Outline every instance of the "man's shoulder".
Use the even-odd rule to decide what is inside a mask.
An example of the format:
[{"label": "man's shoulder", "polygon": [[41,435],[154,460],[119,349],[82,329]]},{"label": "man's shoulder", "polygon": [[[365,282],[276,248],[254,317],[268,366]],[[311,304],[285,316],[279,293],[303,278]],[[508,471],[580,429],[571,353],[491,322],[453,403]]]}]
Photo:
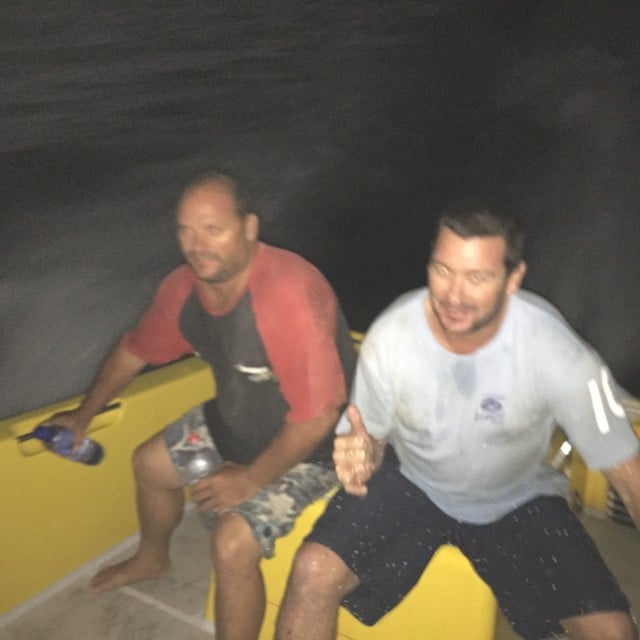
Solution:
[{"label": "man's shoulder", "polygon": [[304,271],[308,270],[317,271],[317,268],[308,260],[299,254],[289,250],[260,242],[258,248],[258,252],[256,258],[258,267],[264,268],[272,266],[279,267],[283,265],[290,267],[294,270],[300,270]]},{"label": "man's shoulder", "polygon": [[525,331],[530,331],[539,336],[550,335],[570,336],[575,333],[560,311],[549,301],[536,293],[526,290],[520,290],[513,296],[513,314],[517,322],[525,326]]},{"label": "man's shoulder", "polygon": [[540,295],[528,290],[520,289],[514,296],[515,304],[520,305],[524,313],[539,318],[548,318],[554,322],[558,322],[566,324],[566,321],[559,310],[548,300]]},{"label": "man's shoulder", "polygon": [[391,323],[396,320],[406,317],[413,318],[418,309],[422,315],[424,308],[424,302],[428,291],[426,287],[422,287],[405,292],[400,295],[391,302],[381,313],[378,317],[378,320]]},{"label": "man's shoulder", "polygon": [[417,322],[424,322],[424,301],[427,295],[426,286],[403,293],[399,296],[380,313],[373,322],[367,334],[382,338],[386,338],[390,336],[407,337],[413,336],[413,329]]},{"label": "man's shoulder", "polygon": [[268,287],[273,290],[290,291],[292,287],[309,283],[317,283],[328,288],[329,284],[318,268],[309,261],[300,255],[291,251],[266,244],[260,242],[248,285],[252,289],[260,287]]},{"label": "man's shoulder", "polygon": [[195,287],[196,277],[192,269],[188,265],[184,264],[174,269],[164,277],[159,286],[157,295],[165,300],[184,300]]},{"label": "man's shoulder", "polygon": [[575,331],[561,313],[552,303],[538,295],[529,291],[519,291],[514,297],[514,312],[518,329],[518,334],[526,337],[525,346],[529,346],[531,353],[544,362],[548,363],[553,362],[557,364],[563,360],[574,366],[577,361],[592,351],[592,347]]}]

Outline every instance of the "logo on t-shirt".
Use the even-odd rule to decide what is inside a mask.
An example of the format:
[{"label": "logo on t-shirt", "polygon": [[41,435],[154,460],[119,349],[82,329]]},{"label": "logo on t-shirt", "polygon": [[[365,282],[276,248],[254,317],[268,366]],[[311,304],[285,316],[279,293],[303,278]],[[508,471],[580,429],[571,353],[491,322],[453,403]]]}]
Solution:
[{"label": "logo on t-shirt", "polygon": [[258,366],[254,367],[237,364],[234,367],[237,371],[246,375],[250,381],[260,383],[260,382],[277,381],[277,378],[270,368],[266,366]]},{"label": "logo on t-shirt", "polygon": [[501,424],[504,420],[504,406],[502,402],[499,398],[492,396],[488,396],[483,398],[480,404],[480,409],[476,411],[475,418],[475,422],[488,421],[494,424]]}]

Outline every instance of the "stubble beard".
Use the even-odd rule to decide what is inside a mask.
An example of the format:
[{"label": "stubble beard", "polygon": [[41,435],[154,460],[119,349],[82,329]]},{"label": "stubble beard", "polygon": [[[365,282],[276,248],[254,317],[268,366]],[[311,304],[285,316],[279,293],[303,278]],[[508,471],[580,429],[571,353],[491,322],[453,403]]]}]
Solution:
[{"label": "stubble beard", "polygon": [[218,269],[213,275],[209,276],[201,275],[198,267],[199,255],[192,253],[187,253],[185,256],[186,261],[198,279],[202,282],[209,284],[219,284],[227,281],[233,275],[232,271],[229,267],[222,265],[218,256],[214,254],[202,256],[206,259],[213,259],[218,261]]},{"label": "stubble beard", "polygon": [[490,310],[483,316],[475,321],[468,329],[457,331],[449,329],[444,322],[438,310],[438,308],[431,293],[430,294],[430,305],[434,315],[439,325],[444,332],[448,334],[464,337],[470,336],[481,331],[495,321],[503,312],[506,302],[506,284],[498,293],[494,304]]}]

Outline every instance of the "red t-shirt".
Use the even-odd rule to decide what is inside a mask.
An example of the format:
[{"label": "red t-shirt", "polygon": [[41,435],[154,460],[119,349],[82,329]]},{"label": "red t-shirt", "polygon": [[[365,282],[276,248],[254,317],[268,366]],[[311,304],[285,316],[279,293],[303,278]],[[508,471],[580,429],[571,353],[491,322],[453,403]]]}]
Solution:
[{"label": "red t-shirt", "polygon": [[230,312],[220,315],[209,313],[198,294],[199,282],[188,265],[181,266],[168,275],[161,284],[153,302],[136,327],[124,336],[123,344],[131,353],[152,364],[163,364],[195,351],[212,365],[217,384],[216,405],[206,413],[216,442],[225,458],[247,461],[262,451],[285,421],[295,423],[307,421],[330,409],[344,404],[355,361],[355,354],[348,327],[331,287],[315,267],[296,254],[260,243],[252,262],[246,289]]}]

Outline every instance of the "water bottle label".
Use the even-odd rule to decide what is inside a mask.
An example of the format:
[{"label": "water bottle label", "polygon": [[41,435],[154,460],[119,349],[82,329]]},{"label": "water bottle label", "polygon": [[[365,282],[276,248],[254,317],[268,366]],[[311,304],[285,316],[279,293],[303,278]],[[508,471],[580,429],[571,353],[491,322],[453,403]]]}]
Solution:
[{"label": "water bottle label", "polygon": [[222,463],[222,458],[213,444],[206,425],[182,425],[182,432],[177,441],[170,445],[170,455],[179,473],[183,485],[191,484],[199,479],[211,474]]},{"label": "water bottle label", "polygon": [[57,432],[52,439],[50,445],[51,449],[56,453],[64,457],[70,457],[72,460],[71,454],[74,444],[74,434],[69,430],[62,428],[58,428]]},{"label": "water bottle label", "polygon": [[79,462],[90,465],[98,464],[104,456],[104,450],[100,444],[89,438],[85,438],[78,448],[74,450],[75,442],[75,437],[72,431],[65,428],[59,428],[51,442],[50,448],[56,453],[72,461]]},{"label": "water bottle label", "polygon": [[80,446],[80,447],[68,455],[69,459],[75,461],[81,461],[89,458],[92,452],[93,447],[93,443],[89,439],[85,439]]}]

